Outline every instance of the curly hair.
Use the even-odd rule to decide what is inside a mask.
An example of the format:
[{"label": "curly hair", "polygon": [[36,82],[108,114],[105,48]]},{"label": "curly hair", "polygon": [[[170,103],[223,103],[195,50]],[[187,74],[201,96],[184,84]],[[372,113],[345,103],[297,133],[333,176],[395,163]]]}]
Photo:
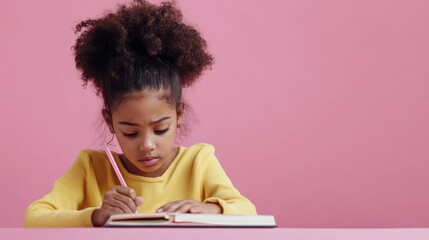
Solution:
[{"label": "curly hair", "polygon": [[173,2],[164,2],[157,6],[142,0],[135,0],[127,6],[121,4],[116,12],[107,14],[97,19],[88,19],[79,23],[76,27],[75,33],[80,34],[73,48],[75,56],[76,68],[82,73],[81,77],[85,85],[92,80],[98,94],[102,93],[106,109],[109,110],[118,104],[120,97],[133,90],[158,89],[164,89],[169,90],[168,100],[178,106],[181,100],[182,88],[192,85],[203,72],[213,64],[214,59],[207,51],[207,46],[206,42],[195,28],[184,23],[182,14]]}]

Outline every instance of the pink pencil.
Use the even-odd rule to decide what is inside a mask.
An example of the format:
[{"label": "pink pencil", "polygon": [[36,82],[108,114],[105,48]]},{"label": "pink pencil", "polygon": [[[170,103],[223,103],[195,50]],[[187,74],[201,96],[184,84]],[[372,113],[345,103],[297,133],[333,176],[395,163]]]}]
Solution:
[{"label": "pink pencil", "polygon": [[[116,174],[122,186],[128,187],[121,173],[120,172],[118,167],[111,153],[109,148],[106,145],[105,150],[107,155]],[[135,212],[136,213],[138,213],[137,209]]]}]

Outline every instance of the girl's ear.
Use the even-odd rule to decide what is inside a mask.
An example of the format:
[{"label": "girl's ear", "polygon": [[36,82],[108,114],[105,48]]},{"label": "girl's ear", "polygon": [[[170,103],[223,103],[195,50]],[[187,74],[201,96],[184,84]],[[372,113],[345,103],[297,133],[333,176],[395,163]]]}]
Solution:
[{"label": "girl's ear", "polygon": [[177,110],[177,126],[179,129],[181,124],[184,111],[184,103],[180,103],[180,105],[178,109]]},{"label": "girl's ear", "polygon": [[109,111],[105,109],[103,109],[102,112],[103,117],[111,133],[114,133],[113,123],[112,121],[112,117]]}]

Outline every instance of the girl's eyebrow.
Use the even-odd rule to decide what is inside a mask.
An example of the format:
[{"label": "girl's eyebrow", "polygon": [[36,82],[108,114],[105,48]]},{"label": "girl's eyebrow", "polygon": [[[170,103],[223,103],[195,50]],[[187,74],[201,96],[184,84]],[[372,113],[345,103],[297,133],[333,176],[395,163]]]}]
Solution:
[{"label": "girl's eyebrow", "polygon": [[[153,125],[159,123],[163,121],[172,118],[168,116],[164,117],[163,117],[150,123],[149,125]],[[135,126],[139,126],[139,124],[137,123],[130,122],[124,121],[120,121],[122,122],[118,122],[118,124],[126,125]]]}]

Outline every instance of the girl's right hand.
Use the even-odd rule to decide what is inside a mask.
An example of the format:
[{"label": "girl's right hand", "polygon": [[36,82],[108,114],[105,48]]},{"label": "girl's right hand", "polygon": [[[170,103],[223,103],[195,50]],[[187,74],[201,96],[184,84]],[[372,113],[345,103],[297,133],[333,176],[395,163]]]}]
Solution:
[{"label": "girl's right hand", "polygon": [[140,197],[136,197],[135,191],[132,189],[127,187],[116,185],[111,188],[110,190],[105,193],[103,201],[101,208],[94,210],[91,218],[93,225],[97,227],[104,225],[111,215],[116,214],[122,214],[133,213],[137,210],[137,206],[139,206],[143,203],[143,199]]}]

